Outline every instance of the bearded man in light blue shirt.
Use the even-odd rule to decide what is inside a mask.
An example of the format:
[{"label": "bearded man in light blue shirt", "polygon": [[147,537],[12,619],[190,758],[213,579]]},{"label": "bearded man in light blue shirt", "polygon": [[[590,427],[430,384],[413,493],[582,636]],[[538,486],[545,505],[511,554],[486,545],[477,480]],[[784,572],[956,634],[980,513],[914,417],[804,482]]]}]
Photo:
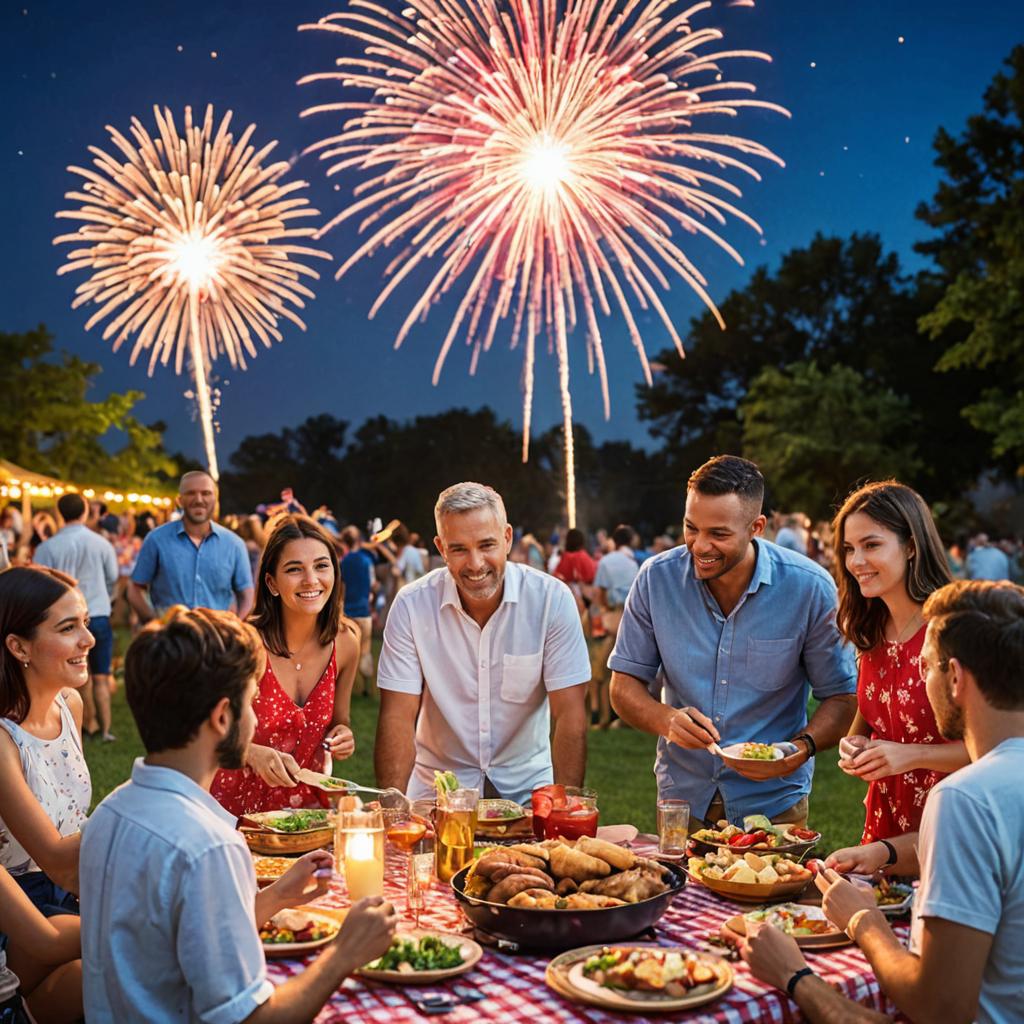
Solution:
[{"label": "bearded man in light blue shirt", "polygon": [[[717,456],[693,473],[688,483],[683,548],[676,548],[645,561],[631,589],[610,661],[612,705],[625,722],[659,737],[655,770],[660,796],[687,799],[695,819],[741,821],[744,816],[761,813],[777,821],[805,823],[815,752],[835,746],[848,730],[856,709],[856,665],[853,651],[841,638],[835,625],[836,587],[830,575],[814,562],[762,539],[764,479],[754,463],[734,456]],[[792,741],[798,750],[783,761],[784,776],[756,782],[727,767],[708,747],[748,741],[767,742]],[[809,722],[806,711],[809,692],[820,702]]]}]

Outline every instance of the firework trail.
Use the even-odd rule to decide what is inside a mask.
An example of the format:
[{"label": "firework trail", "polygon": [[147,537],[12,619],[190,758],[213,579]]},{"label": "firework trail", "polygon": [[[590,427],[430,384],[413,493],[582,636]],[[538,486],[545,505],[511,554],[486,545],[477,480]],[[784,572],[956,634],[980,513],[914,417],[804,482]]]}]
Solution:
[{"label": "firework trail", "polygon": [[246,369],[246,358],[258,354],[254,338],[267,347],[283,338],[276,325],[283,316],[305,331],[305,324],[289,306],[301,307],[314,295],[299,278],[320,276],[298,258],[331,256],[293,241],[315,235],[314,227],[291,227],[288,222],[319,215],[298,192],[306,182],[281,183],[288,163],[263,164],[276,142],[257,150],[250,141],[256,126],[250,125],[236,141],[229,131],[230,110],[215,129],[213,109],[208,106],[201,124],[193,122],[191,107],[185,107],[183,132],[179,135],[170,109],[154,107],[156,133],[153,137],[136,117],[131,120],[130,139],[109,125],[107,130],[120,157],[90,146],[93,169],[72,166],[67,169],[85,180],[80,189],[64,196],[80,205],[55,216],[83,222],[76,232],[56,237],[53,244],[73,244],[57,274],[87,269],[91,276],[77,287],[72,309],[92,302],[99,307],[85,324],[86,330],[110,316],[102,337],[112,339],[115,351],[134,333],[130,363],[148,350],[148,372],[173,360],[179,374],[188,355],[194,377],[209,471],[218,478],[208,371],[219,352],[225,354],[234,368]]},{"label": "firework trail", "polygon": [[669,287],[669,274],[681,277],[723,323],[707,291],[707,280],[673,238],[673,231],[709,238],[742,264],[739,254],[717,233],[730,215],[761,231],[735,203],[742,193],[725,175],[738,172],[759,179],[747,158],[783,162],[759,142],[698,129],[698,118],[733,117],[751,107],[787,114],[782,107],[753,98],[753,84],[724,78],[723,61],[741,57],[770,60],[764,53],[719,48],[722,33],[713,28],[693,29],[689,21],[710,2],[680,10],[676,0],[413,0],[399,13],[371,0],[351,0],[348,9],[299,28],[337,33],[358,42],[364,55],[337,59],[337,71],[308,75],[299,84],[326,79],[371,92],[368,100],[320,104],[302,113],[345,112],[340,132],[310,147],[331,163],[327,174],[353,169],[365,173],[351,204],[321,229],[319,235],[356,216],[366,239],[339,268],[337,276],[386,247],[402,243],[384,271],[389,279],[370,310],[371,318],[410,274],[429,266],[429,279],[396,336],[396,348],[442,296],[459,285],[462,294],[435,364],[434,383],[459,332],[472,347],[471,373],[502,322],[510,318],[512,346],[524,345],[523,458],[528,456],[536,341],[542,336],[557,355],[564,427],[567,515],[576,522],[568,336],[583,321],[589,369],[598,371],[607,419],[610,399],[598,313],[622,315],[649,385],[651,372],[633,308],[654,310],[681,354],[683,344],[658,294]]}]

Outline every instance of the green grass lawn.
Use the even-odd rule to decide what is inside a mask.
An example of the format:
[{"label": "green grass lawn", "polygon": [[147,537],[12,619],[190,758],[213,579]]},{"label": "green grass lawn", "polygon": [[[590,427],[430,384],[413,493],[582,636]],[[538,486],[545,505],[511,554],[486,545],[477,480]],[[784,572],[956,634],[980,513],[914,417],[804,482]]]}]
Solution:
[{"label": "green grass lawn", "polygon": [[[654,832],[656,790],[653,773],[655,738],[629,729],[617,729],[589,733],[587,784],[598,791],[602,823],[632,822],[645,832]],[[864,814],[862,802],[865,786],[839,771],[834,750],[818,758],[810,804],[809,824],[824,834],[820,849],[827,851],[859,842]],[[111,745],[89,740],[86,745],[86,757],[92,777],[94,805],[129,776],[133,760],[144,752],[124,697],[124,686],[119,686],[113,700],[113,731],[119,740]],[[352,702],[352,724],[358,746],[353,758],[336,766],[338,775],[373,785],[372,753],[378,705],[375,699],[355,695]],[[118,650],[124,650],[125,634],[118,635]]]}]

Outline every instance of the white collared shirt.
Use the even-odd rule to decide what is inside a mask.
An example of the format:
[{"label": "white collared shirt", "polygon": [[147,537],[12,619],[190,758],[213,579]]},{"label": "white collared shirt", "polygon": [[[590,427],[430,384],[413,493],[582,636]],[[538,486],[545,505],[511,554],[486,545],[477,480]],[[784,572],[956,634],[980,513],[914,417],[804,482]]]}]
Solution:
[{"label": "white collared shirt", "polygon": [[412,800],[434,794],[433,770],[453,770],[463,785],[482,789],[485,774],[502,796],[522,802],[535,786],[552,782],[548,692],[590,681],[589,657],[575,601],[565,583],[527,566],[510,562],[506,564],[502,602],[482,629],[463,609],[454,580],[447,568],[437,569],[398,592],[388,617],[378,671],[379,688],[423,696],[416,731],[416,761],[407,791]]},{"label": "white collared shirt", "polygon": [[235,1024],[248,1018],[273,992],[255,922],[256,883],[251,857],[231,815],[207,792],[180,771],[145,764],[141,758],[134,762],[131,781],[120,786],[101,803],[83,827],[80,866],[84,1008],[89,1023],[139,1021]]}]

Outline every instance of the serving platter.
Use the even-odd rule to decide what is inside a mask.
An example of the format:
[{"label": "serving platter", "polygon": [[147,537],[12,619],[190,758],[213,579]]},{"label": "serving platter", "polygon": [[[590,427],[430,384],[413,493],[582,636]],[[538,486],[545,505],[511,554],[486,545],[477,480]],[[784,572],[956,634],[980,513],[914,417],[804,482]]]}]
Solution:
[{"label": "serving platter", "polygon": [[717,894],[738,902],[756,904],[793,899],[803,893],[813,881],[813,877],[792,881],[769,883],[740,883],[698,875],[690,874],[690,879]]},{"label": "serving platter", "polygon": [[[701,953],[701,960],[714,968],[718,977],[717,983],[697,987],[684,996],[676,997],[659,996],[653,993],[632,993],[605,988],[583,975],[583,964],[592,956],[601,952],[607,943],[567,951],[551,960],[545,971],[545,981],[553,991],[572,1001],[604,1009],[634,1014],[662,1013],[677,1012],[701,1006],[718,999],[733,986],[733,970],[727,962],[717,957]],[[623,943],[624,949],[663,948],[652,943]],[[666,949],[684,954],[691,951],[682,948]]]},{"label": "serving platter", "polygon": [[360,977],[389,984],[414,985],[424,985],[431,984],[466,973],[474,968],[482,957],[483,950],[479,943],[466,936],[429,929],[410,929],[396,931],[396,938],[408,939],[414,941],[424,937],[434,937],[451,945],[459,945],[464,961],[457,966],[443,969],[418,971],[413,969],[407,971],[374,969],[368,966],[360,968],[356,972]]},{"label": "serving platter", "polygon": [[290,857],[254,856],[253,861],[257,884],[261,887],[272,884],[276,881],[297,862],[298,858]]},{"label": "serving platter", "polygon": [[270,856],[285,856],[301,854],[330,845],[333,839],[334,825],[334,812],[326,811],[325,823],[291,831],[275,829],[272,822],[299,814],[308,813],[310,809],[298,809],[287,808],[273,811],[252,813],[242,817],[239,830],[252,852],[256,854]]}]

